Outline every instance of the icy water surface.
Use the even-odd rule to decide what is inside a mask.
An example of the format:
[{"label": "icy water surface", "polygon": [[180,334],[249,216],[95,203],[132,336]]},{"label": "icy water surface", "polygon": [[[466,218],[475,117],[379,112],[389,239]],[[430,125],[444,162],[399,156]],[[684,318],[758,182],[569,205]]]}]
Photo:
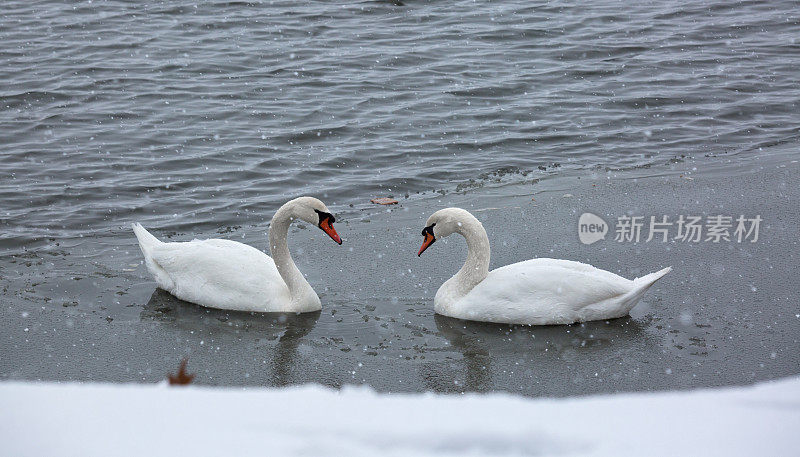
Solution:
[{"label": "icy water surface", "polygon": [[625,167],[662,162],[683,155],[750,153],[765,145],[797,141],[800,53],[800,10],[794,1],[627,2],[427,1],[282,2],[196,1],[131,2],[94,0],[70,2],[5,0],[0,11],[0,246],[8,252],[46,237],[73,237],[117,230],[131,220],[171,230],[264,223],[283,200],[302,194],[322,195],[334,207],[363,203],[377,195],[413,196],[422,191],[449,190],[494,179],[521,180],[566,168]]},{"label": "icy water surface", "polygon": [[[174,370],[185,355],[199,384],[279,386],[312,382],[332,386],[362,383],[383,391],[406,392],[510,391],[533,396],[585,395],[591,393],[704,387],[747,383],[797,374],[800,361],[800,289],[792,286],[797,265],[800,187],[800,168],[793,148],[778,162],[753,159],[744,164],[733,162],[724,172],[698,173],[719,159],[618,173],[582,173],[531,184],[517,184],[405,201],[387,211],[336,219],[345,244],[339,246],[317,228],[293,224],[288,243],[298,265],[322,299],[323,311],[301,315],[250,314],[208,309],[183,302],[155,288],[131,231],[74,240],[62,240],[1,259],[0,273],[0,379],[135,382],[157,382]],[[466,254],[464,241],[456,236],[439,241],[418,258],[416,254],[422,240],[419,232],[429,214],[447,204],[470,209],[486,226],[492,248],[491,269],[534,257],[554,257],[582,261],[631,278],[672,265],[673,271],[651,288],[629,317],[569,326],[524,327],[467,322],[434,315],[432,301],[437,288],[460,267]],[[609,239],[585,246],[578,241],[576,223],[583,211],[605,214],[762,214],[764,219],[758,243],[619,243]],[[243,241],[265,250],[264,228],[243,227],[219,231],[174,233],[153,229],[155,235],[171,241],[213,236]]]}]

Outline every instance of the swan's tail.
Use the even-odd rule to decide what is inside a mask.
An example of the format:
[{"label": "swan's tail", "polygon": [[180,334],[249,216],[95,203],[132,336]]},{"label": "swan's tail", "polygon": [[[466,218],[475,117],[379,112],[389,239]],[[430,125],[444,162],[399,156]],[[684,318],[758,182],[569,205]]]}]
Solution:
[{"label": "swan's tail", "polygon": [[131,226],[136,236],[145,259],[145,263],[148,269],[160,287],[165,290],[170,291],[174,288],[174,283],[169,275],[153,258],[153,250],[164,243],[151,234],[139,223],[133,223]]},{"label": "swan's tail", "polygon": [[633,280],[634,284],[633,289],[626,294],[622,299],[621,302],[619,317],[627,315],[630,311],[639,301],[651,286],[659,279],[671,271],[672,267],[668,267],[661,270]]},{"label": "swan's tail", "polygon": [[151,234],[139,223],[132,223],[131,226],[136,236],[145,259],[149,262],[151,257],[152,248],[163,243]]},{"label": "swan's tail", "polygon": [[668,273],[672,271],[672,267],[668,267],[653,273],[648,274],[640,278],[636,278],[634,281],[639,287],[637,288],[641,289],[646,290],[659,279],[664,276]]}]

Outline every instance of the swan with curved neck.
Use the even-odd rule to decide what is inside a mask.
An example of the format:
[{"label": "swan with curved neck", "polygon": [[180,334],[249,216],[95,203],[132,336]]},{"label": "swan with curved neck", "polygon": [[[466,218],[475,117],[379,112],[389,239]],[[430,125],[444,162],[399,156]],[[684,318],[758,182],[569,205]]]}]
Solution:
[{"label": "swan with curved neck", "polygon": [[161,242],[136,222],[132,226],[140,245],[148,269],[155,279],[159,287],[183,300],[208,307],[232,310],[260,312],[308,312],[321,310],[320,299],[295,264],[288,249],[287,236],[291,222],[298,219],[317,226],[339,244],[343,242],[333,227],[334,217],[320,200],[310,197],[300,197],[286,203],[277,210],[270,225],[268,238],[271,257],[259,250],[245,244],[222,239],[195,240],[188,242]]},{"label": "swan with curved neck", "polygon": [[633,280],[579,262],[557,259],[539,258],[513,264],[489,271],[490,249],[488,236],[482,224],[468,211],[458,208],[447,208],[435,212],[428,220],[422,232],[424,239],[419,256],[437,240],[457,232],[466,239],[468,250],[467,258],[462,268],[439,288],[434,299],[435,312],[443,315],[468,320],[513,324],[540,325],[565,324],[626,316],[653,283],[670,271],[670,267]]}]

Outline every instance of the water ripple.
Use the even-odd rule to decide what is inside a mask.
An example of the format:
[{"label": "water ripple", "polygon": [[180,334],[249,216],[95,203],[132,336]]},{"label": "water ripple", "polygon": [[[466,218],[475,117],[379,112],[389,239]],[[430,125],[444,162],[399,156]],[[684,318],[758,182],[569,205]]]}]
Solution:
[{"label": "water ripple", "polygon": [[800,14],[793,1],[666,2],[625,4],[609,1],[576,4],[517,1],[489,2],[370,1],[345,3],[309,2],[188,1],[148,4],[96,0],[73,3],[10,0],[0,13],[0,170],[0,246],[20,246],[48,237],[75,237],[118,230],[134,219],[168,230],[196,225],[259,224],[286,198],[302,194],[321,195],[336,209],[380,195],[447,189],[489,178],[493,172],[511,167],[521,172],[503,179],[529,179],[554,161],[566,168],[616,168],[646,165],[684,155],[755,151],[765,145],[798,141],[800,90],[796,69],[800,67]]}]

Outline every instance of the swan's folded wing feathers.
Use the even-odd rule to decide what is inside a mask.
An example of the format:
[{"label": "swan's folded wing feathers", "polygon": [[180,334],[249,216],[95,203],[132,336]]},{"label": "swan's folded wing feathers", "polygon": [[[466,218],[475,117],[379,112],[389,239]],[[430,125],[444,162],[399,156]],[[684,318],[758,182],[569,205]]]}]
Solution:
[{"label": "swan's folded wing feathers", "polygon": [[[227,301],[233,304],[244,301],[249,301],[260,297],[243,297],[242,293],[262,295],[262,291],[271,290],[282,290],[286,287],[277,272],[271,258],[255,248],[229,240],[205,240],[185,243],[166,243],[153,252],[153,259],[168,273],[174,284],[173,289],[169,291],[181,298],[208,306],[223,307]],[[215,303],[205,303],[207,297],[214,297]]]},{"label": "swan's folded wing feathers", "polygon": [[490,272],[486,279],[473,289],[469,295],[474,295],[489,306],[506,308],[510,311],[531,312],[535,306],[537,311],[548,313],[554,310],[579,310],[584,307],[625,294],[630,290],[630,281],[612,273],[601,270],[594,267],[576,262],[550,259],[535,259],[499,268]]}]

